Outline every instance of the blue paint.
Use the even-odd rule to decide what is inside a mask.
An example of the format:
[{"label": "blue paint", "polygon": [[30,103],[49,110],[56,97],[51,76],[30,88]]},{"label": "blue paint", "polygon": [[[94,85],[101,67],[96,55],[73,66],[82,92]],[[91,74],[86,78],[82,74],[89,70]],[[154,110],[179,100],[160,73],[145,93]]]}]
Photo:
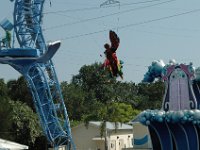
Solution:
[{"label": "blue paint", "polygon": [[9,49],[4,49],[0,50],[0,57],[39,57],[40,55],[40,53],[38,49],[26,48],[11,48]]},{"label": "blue paint", "polygon": [[[11,45],[6,45],[7,47],[4,46],[0,51],[0,63],[7,64],[11,66],[16,70],[22,74],[27,81],[33,97],[33,101],[37,112],[39,116],[40,122],[44,132],[48,140],[54,147],[56,149],[61,145],[67,145],[67,150],[75,150],[76,149],[72,139],[70,124],[66,108],[64,102],[60,87],[55,70],[54,64],[51,59],[54,55],[60,46],[60,42],[51,43],[47,46],[42,33],[41,23],[43,11],[43,7],[45,0],[15,0],[13,18],[14,16],[14,31],[20,48],[7,48]],[[6,20],[0,23],[2,27],[7,29],[11,29],[11,24]]]},{"label": "blue paint", "polygon": [[147,143],[148,141],[148,135],[145,135],[144,137],[140,139],[135,139],[134,137],[134,142],[133,140],[134,145],[143,145]]}]

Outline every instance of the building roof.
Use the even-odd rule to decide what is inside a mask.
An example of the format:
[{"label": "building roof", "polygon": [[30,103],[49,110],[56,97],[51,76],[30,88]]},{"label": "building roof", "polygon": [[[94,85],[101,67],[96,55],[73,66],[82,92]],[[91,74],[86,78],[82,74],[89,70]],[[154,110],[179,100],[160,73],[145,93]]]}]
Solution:
[{"label": "building roof", "polygon": [[[128,129],[132,129],[134,128],[130,125],[122,123],[118,123],[118,128],[116,129],[121,130],[119,129],[123,130]],[[106,128],[109,130],[114,130],[115,128],[115,124],[111,122],[106,122]],[[99,127],[100,126],[102,122],[98,121],[90,121],[89,124],[94,125]]]},{"label": "building roof", "polygon": [[28,146],[17,143],[2,139],[0,139],[0,150],[19,150],[28,149]]}]

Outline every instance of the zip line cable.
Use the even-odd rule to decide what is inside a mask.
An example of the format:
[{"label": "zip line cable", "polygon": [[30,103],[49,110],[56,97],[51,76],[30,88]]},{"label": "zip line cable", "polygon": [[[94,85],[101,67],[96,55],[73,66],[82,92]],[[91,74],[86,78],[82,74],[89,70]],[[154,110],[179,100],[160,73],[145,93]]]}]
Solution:
[{"label": "zip line cable", "polygon": [[[168,19],[180,16],[185,15],[192,13],[195,13],[200,11],[200,9],[196,9],[194,10],[193,10],[185,12],[172,15],[159,18],[155,19],[148,20],[141,22],[130,24],[122,26],[114,27],[112,29],[117,29],[115,28],[122,29],[130,27],[137,26],[150,23],[154,22]],[[100,33],[109,31],[110,29],[103,29],[105,30],[101,30],[93,32],[83,34],[77,35],[72,36],[63,38],[60,40],[66,40],[76,38],[90,35]]]},{"label": "zip line cable", "polygon": [[[60,25],[52,26],[53,27],[48,27],[43,29],[44,31],[58,28],[67,26],[76,24],[86,22],[95,20],[103,18],[112,16],[117,15],[121,15],[121,14],[130,12],[138,10],[147,8],[156,6],[168,3],[175,1],[177,0],[169,0],[167,1],[166,1],[150,5],[140,7],[127,10],[123,11],[121,11],[105,15],[92,18],[91,18],[80,20],[76,22],[68,23]],[[121,5],[120,6],[121,8]]]},{"label": "zip line cable", "polygon": [[145,24],[158,21],[163,20],[170,19],[171,18],[180,16],[192,13],[199,12],[200,10],[200,9],[196,9],[194,10],[193,10],[185,12],[172,15],[168,16],[155,19],[145,21],[137,23],[130,24],[122,26],[120,26],[121,29],[134,26]]},{"label": "zip line cable", "polygon": [[[117,7],[119,6],[114,5],[110,6],[112,5],[109,6],[103,7],[95,7],[97,6],[93,7],[89,7],[77,9],[73,9],[63,10],[57,11],[45,12],[42,14],[52,14],[59,13],[70,12],[83,11],[87,11],[100,9],[104,8]],[[122,6],[132,5],[141,4],[150,3],[159,1],[163,1],[161,0],[147,0],[149,1],[136,2],[130,3],[126,3],[120,5]]]}]

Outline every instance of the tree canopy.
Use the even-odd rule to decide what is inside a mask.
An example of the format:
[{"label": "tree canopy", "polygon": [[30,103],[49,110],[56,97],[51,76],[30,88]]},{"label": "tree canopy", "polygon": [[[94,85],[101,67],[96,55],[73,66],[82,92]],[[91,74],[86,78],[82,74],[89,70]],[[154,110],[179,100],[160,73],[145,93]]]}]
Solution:
[{"label": "tree canopy", "polygon": [[[138,83],[119,81],[115,78],[111,78],[107,70],[101,69],[101,63],[95,63],[90,65],[85,65],[81,67],[78,74],[73,76],[71,82],[61,81],[61,88],[72,127],[76,125],[80,122],[85,122],[86,124],[90,121],[102,121],[102,133],[106,121],[115,122],[121,122],[126,123],[133,119],[137,114],[146,109],[160,109],[164,90],[164,84],[159,81],[150,84]],[[32,96],[26,82],[23,77],[20,77],[16,80],[11,80],[6,83],[3,79],[0,79],[0,103],[1,101],[0,110],[0,137],[16,141],[20,141],[20,143],[29,145],[31,149],[37,149],[41,143],[45,141],[39,124],[39,120],[34,108],[32,100]]]}]

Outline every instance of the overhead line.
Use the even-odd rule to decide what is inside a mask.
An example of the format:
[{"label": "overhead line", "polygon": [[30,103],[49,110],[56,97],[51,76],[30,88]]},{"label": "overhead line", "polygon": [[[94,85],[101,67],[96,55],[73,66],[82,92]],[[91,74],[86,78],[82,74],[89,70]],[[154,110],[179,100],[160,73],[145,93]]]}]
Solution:
[{"label": "overhead line", "polygon": [[105,15],[92,18],[91,18],[80,20],[76,22],[68,23],[60,25],[54,26],[48,28],[44,28],[44,30],[48,30],[62,27],[70,25],[72,25],[76,24],[90,21],[99,19],[112,16],[115,15],[126,13],[133,11],[134,11],[147,8],[159,5],[168,3],[173,1],[177,1],[175,0],[169,0],[167,1],[166,1],[150,5],[140,7],[127,10],[118,12]]},{"label": "overhead line", "polygon": [[199,12],[200,10],[200,9],[196,9],[194,10],[193,10],[185,12],[172,15],[168,16],[155,19],[145,21],[137,23],[130,24],[118,27],[119,28],[121,29],[134,26],[145,24],[158,21],[163,20],[164,20],[175,17],[184,15],[192,13]]},{"label": "overhead line", "polygon": [[[168,19],[180,16],[185,15],[192,13],[199,12],[200,10],[200,9],[197,9],[193,10],[185,12],[172,15],[159,18],[155,19],[153,19],[141,22],[130,24],[122,26],[116,27],[111,28],[113,29],[122,29],[135,26],[146,24],[154,22]],[[62,40],[66,40],[80,37],[85,36],[86,36],[99,33],[104,32],[106,32],[110,30],[111,29],[103,29],[105,30],[101,30],[93,32],[83,34],[71,36],[69,37],[62,38]]]},{"label": "overhead line", "polygon": [[[110,6],[102,7],[95,7],[97,6],[93,7],[88,7],[84,8],[74,9],[63,10],[57,11],[45,12],[42,14],[51,14],[58,13],[69,12],[82,11],[86,11],[99,9],[106,8],[114,7],[118,7],[118,5],[108,5]],[[148,1],[144,1],[138,2],[128,3],[120,4],[120,8],[122,6],[132,5],[141,4],[154,2],[159,1],[163,1],[161,0],[146,0]]]}]

